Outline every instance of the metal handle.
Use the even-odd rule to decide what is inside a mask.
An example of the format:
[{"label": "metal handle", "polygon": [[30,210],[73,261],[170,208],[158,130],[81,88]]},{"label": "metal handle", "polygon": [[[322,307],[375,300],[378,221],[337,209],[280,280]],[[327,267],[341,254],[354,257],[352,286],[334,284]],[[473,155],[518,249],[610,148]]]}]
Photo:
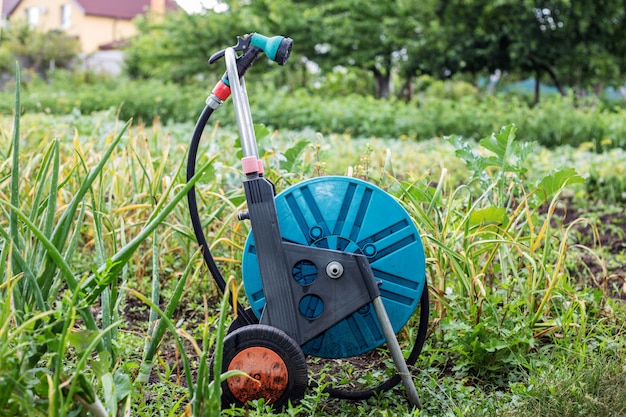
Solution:
[{"label": "metal handle", "polygon": [[225,50],[225,58],[228,76],[240,138],[244,158],[251,157],[258,159],[258,151],[251,113],[243,76],[239,78],[235,51],[231,46]]},{"label": "metal handle", "polygon": [[386,339],[387,345],[398,373],[405,387],[409,401],[418,408],[422,408],[421,402],[407,365],[405,361],[398,341],[396,337],[382,300],[380,295],[372,300],[373,305]]}]

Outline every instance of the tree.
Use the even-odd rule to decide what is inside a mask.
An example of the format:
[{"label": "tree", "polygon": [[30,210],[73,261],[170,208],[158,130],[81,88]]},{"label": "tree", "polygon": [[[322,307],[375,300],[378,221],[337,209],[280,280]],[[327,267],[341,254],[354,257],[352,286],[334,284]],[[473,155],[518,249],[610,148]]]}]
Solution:
[{"label": "tree", "polygon": [[[557,31],[561,28],[563,33],[562,40],[566,50],[572,52],[558,55],[555,60],[555,66],[562,71],[560,75],[565,84],[581,90],[606,84],[614,86],[622,86],[624,81],[622,74],[626,68],[626,5],[624,1],[597,0],[579,0],[568,2],[561,1],[569,8],[556,4],[553,9],[547,8],[542,10],[543,19],[548,21],[551,31]],[[550,22],[550,18],[556,14],[558,18],[556,23]],[[546,32],[548,25],[544,23],[542,27]],[[555,30],[554,24],[561,25]]]},{"label": "tree", "polygon": [[338,66],[354,66],[370,72],[376,81],[376,95],[381,98],[389,95],[391,75],[404,47],[405,33],[412,19],[406,19],[404,12],[414,0],[408,0],[373,4],[363,1],[345,0],[320,3],[309,0],[260,0],[252,2],[229,1],[226,12],[220,13],[207,11],[203,14],[189,15],[183,12],[166,15],[164,19],[156,21],[141,17],[137,22],[140,33],[126,50],[126,62],[129,75],[137,77],[156,77],[179,82],[188,82],[198,74],[207,72],[206,59],[214,52],[234,43],[234,36],[256,31],[271,35],[278,34],[292,37],[295,41],[294,56],[301,56],[301,60],[291,58],[290,67],[300,66],[303,72],[307,70],[303,62],[307,60],[313,61],[324,70],[329,71]]},{"label": "tree", "polygon": [[307,0],[257,0],[250,4],[256,15],[267,19],[271,30],[288,34],[295,39],[298,52],[318,65],[324,70],[329,71],[338,66],[354,66],[370,72],[375,80],[375,95],[380,98],[389,96],[392,74],[405,54],[406,46],[415,30],[416,21],[414,16],[420,2],[416,0],[400,0],[380,2],[373,2],[362,0],[338,0],[326,2]]},{"label": "tree", "polygon": [[396,0],[384,2],[371,2],[363,0],[334,0],[322,2],[314,0],[238,0],[227,2],[227,11],[223,13],[208,11],[203,15],[171,14],[161,21],[139,20],[141,35],[136,38],[127,52],[128,69],[132,75],[142,77],[158,77],[175,81],[186,82],[207,71],[206,60],[212,53],[234,43],[234,36],[255,31],[288,36],[294,38],[294,49],[289,68],[300,66],[305,81],[307,72],[304,62],[313,61],[324,71],[331,71],[339,66],[354,67],[370,73],[375,81],[374,93],[378,98],[390,95],[391,77],[397,73],[409,80],[417,74],[423,73],[446,79],[458,73],[475,77],[492,73],[497,70],[523,77],[533,76],[536,80],[536,100],[539,100],[539,82],[545,77],[564,94],[567,87],[582,91],[604,85],[622,85],[622,74],[626,68],[626,29],[624,0]]},{"label": "tree", "polygon": [[73,64],[80,49],[80,45],[77,39],[58,31],[41,32],[34,29],[24,22],[18,22],[3,30],[0,40],[0,55],[2,59],[0,67],[3,71],[12,71],[16,60],[20,61],[21,68],[30,69],[45,77],[50,70],[56,68],[70,68]]},{"label": "tree", "polygon": [[139,78],[157,78],[186,84],[196,77],[210,73],[222,75],[224,66],[208,67],[208,58],[215,52],[236,43],[236,36],[253,31],[264,32],[261,19],[246,15],[248,9],[236,10],[230,9],[222,14],[209,10],[201,14],[188,14],[183,11],[166,14],[162,19],[156,20],[140,16],[136,21],[139,32],[126,49],[126,68],[129,75]]},{"label": "tree", "polygon": [[623,1],[596,0],[500,0],[496,2],[489,0],[449,0],[444,2],[436,1],[424,2],[422,25],[424,29],[420,34],[420,39],[409,52],[410,63],[405,70],[421,71],[442,77],[448,77],[455,73],[468,73],[491,72],[497,69],[523,75],[533,75],[537,81],[536,101],[538,101],[538,84],[545,73],[563,95],[567,86],[582,90],[604,83],[621,85],[626,43],[625,7]]}]

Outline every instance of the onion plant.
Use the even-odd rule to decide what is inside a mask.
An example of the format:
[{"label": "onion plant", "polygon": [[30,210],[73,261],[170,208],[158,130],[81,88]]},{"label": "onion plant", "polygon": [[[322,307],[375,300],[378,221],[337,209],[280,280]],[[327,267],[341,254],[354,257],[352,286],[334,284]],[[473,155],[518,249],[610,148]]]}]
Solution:
[{"label": "onion plant", "polygon": [[[584,181],[572,168],[553,170],[533,185],[525,178],[528,170],[526,161],[533,148],[533,143],[515,141],[515,126],[510,125],[480,141],[481,151],[475,150],[469,143],[455,136],[447,140],[455,147],[457,156],[466,164],[470,175],[463,185],[452,184],[445,166],[440,171],[440,176],[434,180],[425,175],[410,181],[397,181],[397,192],[423,233],[433,291],[446,340],[453,344],[463,366],[480,375],[525,363],[524,357],[536,342],[536,337],[552,331],[568,331],[569,327],[581,329],[580,314],[565,314],[559,311],[563,298],[569,299],[567,309],[583,313],[581,305],[571,293],[564,264],[568,254],[568,228],[555,228],[554,214],[566,187]],[[569,317],[572,322],[554,321],[555,317]]]},{"label": "onion plant", "polygon": [[[123,298],[123,282],[127,279],[126,270],[134,255],[147,239],[157,237],[157,228],[165,222],[189,190],[208,168],[210,161],[200,168],[197,175],[186,184],[180,185],[173,182],[161,189],[168,153],[162,153],[161,167],[154,173],[144,169],[144,177],[151,176],[149,212],[133,225],[123,221],[116,225],[107,215],[110,210],[110,201],[122,195],[114,193],[115,180],[126,183],[119,159],[125,154],[121,144],[126,135],[132,136],[130,120],[106,139],[107,147],[95,157],[74,138],[74,161],[62,159],[62,138],[57,138],[41,143],[35,152],[23,152],[20,146],[24,139],[20,132],[20,85],[18,68],[12,141],[6,152],[12,156],[8,175],[0,178],[0,291],[2,322],[0,329],[2,375],[0,409],[12,415],[31,414],[36,411],[52,416],[74,415],[80,406],[97,416],[126,415],[131,403],[130,376],[119,366],[115,338],[121,321],[118,314]],[[85,372],[87,366],[94,361],[94,353],[100,365],[94,375]],[[142,206],[134,201],[117,210],[130,212]],[[93,250],[89,259],[76,262],[77,256],[85,256]],[[129,195],[134,199],[141,193],[136,189]],[[94,312],[97,307],[101,312],[98,318]]]}]

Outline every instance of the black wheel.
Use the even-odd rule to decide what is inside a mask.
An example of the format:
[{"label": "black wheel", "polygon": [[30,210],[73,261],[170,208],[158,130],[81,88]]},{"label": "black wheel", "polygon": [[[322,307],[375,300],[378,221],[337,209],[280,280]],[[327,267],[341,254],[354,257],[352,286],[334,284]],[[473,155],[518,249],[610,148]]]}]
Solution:
[{"label": "black wheel", "polygon": [[241,406],[252,400],[264,398],[267,404],[271,404],[276,408],[280,408],[290,400],[294,403],[302,399],[307,386],[307,367],[305,357],[299,345],[284,332],[274,327],[258,324],[252,324],[236,329],[225,337],[223,355],[222,372],[233,370],[242,370],[251,378],[240,376],[231,377],[222,383],[222,407],[228,407],[233,404]]}]

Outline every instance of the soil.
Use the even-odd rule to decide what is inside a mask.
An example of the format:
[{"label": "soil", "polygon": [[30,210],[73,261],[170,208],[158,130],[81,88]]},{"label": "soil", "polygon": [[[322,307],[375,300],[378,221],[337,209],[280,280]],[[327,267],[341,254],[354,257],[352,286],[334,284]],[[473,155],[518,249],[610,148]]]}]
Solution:
[{"label": "soil", "polygon": [[[603,290],[606,296],[626,301],[626,206],[613,206],[609,209],[599,210],[594,212],[584,208],[578,208],[569,200],[555,209],[554,218],[559,219],[565,227],[571,226],[570,237],[570,250],[576,250],[583,267],[576,270],[570,270],[571,275],[577,279],[579,285],[592,285]],[[602,207],[601,203],[596,207]],[[586,249],[591,248],[593,252]]]}]

